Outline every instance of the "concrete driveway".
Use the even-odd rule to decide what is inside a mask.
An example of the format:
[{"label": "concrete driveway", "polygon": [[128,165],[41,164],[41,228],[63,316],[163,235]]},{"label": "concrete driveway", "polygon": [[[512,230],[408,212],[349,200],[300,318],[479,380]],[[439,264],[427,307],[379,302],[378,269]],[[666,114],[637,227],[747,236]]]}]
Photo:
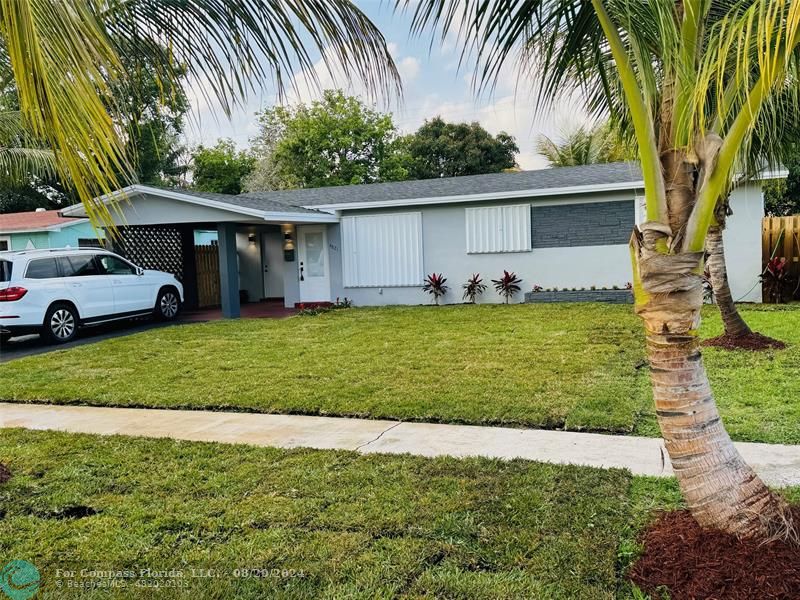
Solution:
[{"label": "concrete driveway", "polygon": [[146,319],[138,319],[140,320],[112,322],[94,327],[80,328],[76,339],[66,344],[48,344],[37,334],[13,338],[7,343],[0,346],[0,363],[27,356],[49,352],[97,342],[102,340],[129,335],[152,329],[180,324],[183,319],[170,323],[159,322]]}]

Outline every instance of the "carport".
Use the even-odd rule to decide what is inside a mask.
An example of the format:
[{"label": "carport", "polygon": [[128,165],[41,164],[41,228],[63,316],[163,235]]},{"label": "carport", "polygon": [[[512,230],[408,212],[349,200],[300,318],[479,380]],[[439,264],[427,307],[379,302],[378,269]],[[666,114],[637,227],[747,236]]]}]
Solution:
[{"label": "carport", "polygon": [[[145,268],[171,272],[184,284],[186,308],[205,308],[213,305],[216,297],[225,318],[237,318],[241,315],[240,301],[245,297],[255,300],[282,298],[286,307],[303,301],[330,302],[330,271],[327,248],[327,226],[340,220],[335,214],[305,208],[262,198],[168,189],[139,185],[133,185],[99,199],[108,206],[117,230],[117,236],[107,235],[113,250]],[[67,216],[86,216],[84,207],[79,204],[62,211]]]}]

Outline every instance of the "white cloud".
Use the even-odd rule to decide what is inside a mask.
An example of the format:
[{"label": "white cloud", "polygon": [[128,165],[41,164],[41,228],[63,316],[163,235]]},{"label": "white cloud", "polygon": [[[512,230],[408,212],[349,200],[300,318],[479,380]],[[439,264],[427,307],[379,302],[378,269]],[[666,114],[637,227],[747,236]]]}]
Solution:
[{"label": "white cloud", "polygon": [[397,63],[397,67],[401,77],[403,84],[407,84],[415,79],[419,73],[420,69],[420,63],[417,58],[409,56],[404,58]]}]

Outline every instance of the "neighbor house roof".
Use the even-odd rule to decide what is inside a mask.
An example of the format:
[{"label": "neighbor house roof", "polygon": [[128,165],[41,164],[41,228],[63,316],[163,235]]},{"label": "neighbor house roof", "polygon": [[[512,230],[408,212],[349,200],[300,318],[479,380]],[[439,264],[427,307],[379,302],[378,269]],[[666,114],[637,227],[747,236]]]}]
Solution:
[{"label": "neighbor house roof", "polygon": [[10,233],[44,231],[57,231],[64,227],[75,225],[86,221],[85,219],[62,216],[58,210],[48,210],[46,211],[33,211],[3,214],[0,214],[0,232],[5,234]]}]

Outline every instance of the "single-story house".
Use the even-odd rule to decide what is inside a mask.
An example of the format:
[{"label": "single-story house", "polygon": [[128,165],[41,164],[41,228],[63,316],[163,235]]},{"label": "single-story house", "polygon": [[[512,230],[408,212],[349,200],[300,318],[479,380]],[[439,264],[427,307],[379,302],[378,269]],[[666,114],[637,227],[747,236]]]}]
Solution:
[{"label": "single-story house", "polygon": [[[425,180],[226,195],[133,185],[102,200],[116,205],[112,211],[122,236],[118,249],[146,267],[170,270],[183,279],[189,304],[202,304],[202,280],[207,274],[196,232],[216,232],[216,240],[209,240],[219,261],[212,276],[221,282],[218,292],[225,315],[238,316],[241,289],[249,299],[282,298],[286,306],[348,298],[356,305],[421,304],[431,300],[421,289],[426,273],[443,273],[451,287],[443,302],[462,302],[462,284],[474,273],[480,273],[486,283],[501,276],[504,270],[513,271],[522,279],[523,293],[534,288],[624,287],[632,278],[627,244],[634,224],[642,218],[643,182],[636,163],[606,164]],[[762,192],[759,181],[738,186],[730,199],[734,213],[725,232],[731,289],[737,300],[760,302]],[[491,286],[478,301],[502,302]],[[68,208],[64,214],[83,215],[82,207]]]},{"label": "single-story house", "polygon": [[88,219],[62,215],[60,211],[40,208],[34,211],[0,214],[0,251],[58,248],[65,247],[91,247],[100,245],[95,231]]}]

